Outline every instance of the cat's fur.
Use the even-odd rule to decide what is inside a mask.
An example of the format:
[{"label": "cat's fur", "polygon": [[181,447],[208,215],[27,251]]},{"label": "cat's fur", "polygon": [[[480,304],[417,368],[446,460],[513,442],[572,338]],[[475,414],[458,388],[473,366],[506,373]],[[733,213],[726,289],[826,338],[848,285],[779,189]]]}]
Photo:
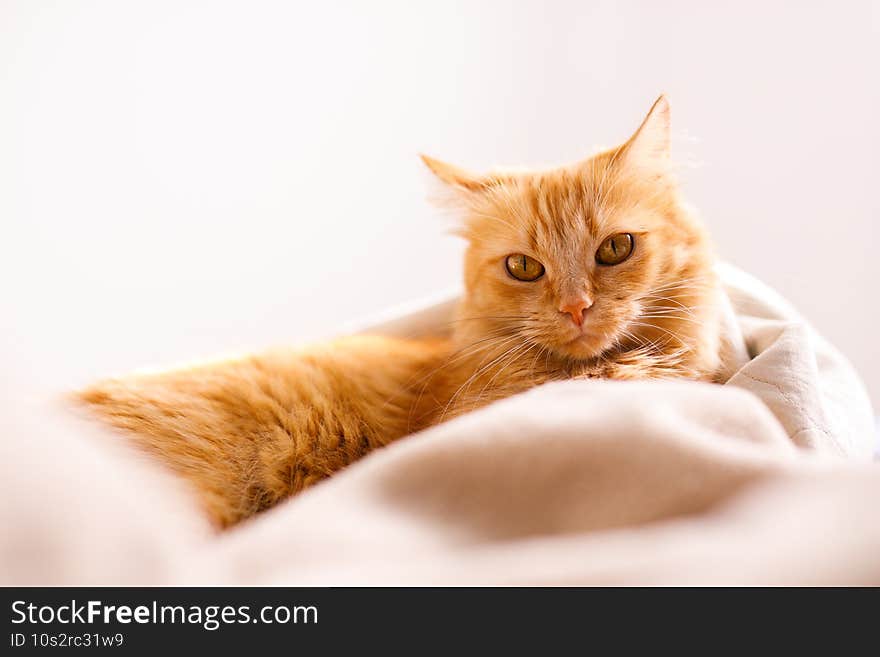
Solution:
[{"label": "cat's fur", "polygon": [[[449,338],[413,340],[374,336],[349,337],[295,351],[282,351],[165,372],[101,382],[77,395],[108,422],[131,432],[136,442],[152,450],[195,486],[210,516],[221,526],[232,524],[330,475],[373,450],[413,432],[550,380],[577,377],[639,378],[672,376],[711,381],[719,366],[719,306],[711,256],[704,230],[681,203],[669,165],[669,105],[662,96],[627,143],[570,166],[535,172],[495,173],[479,176],[426,157],[425,162],[447,186],[461,216],[461,233],[468,241],[464,267],[465,289]],[[594,252],[606,237],[622,231],[636,236],[632,257],[617,266],[598,266]],[[533,283],[516,280],[505,271],[506,255],[523,253],[545,264],[545,275]],[[563,308],[571,298],[592,306],[584,312],[582,329]]]}]

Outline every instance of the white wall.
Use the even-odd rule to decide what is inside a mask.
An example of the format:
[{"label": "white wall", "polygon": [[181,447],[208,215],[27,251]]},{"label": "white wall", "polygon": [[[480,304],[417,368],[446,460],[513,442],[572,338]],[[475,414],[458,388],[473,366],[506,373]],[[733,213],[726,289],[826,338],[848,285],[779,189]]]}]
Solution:
[{"label": "white wall", "polygon": [[419,150],[471,166],[565,161],[626,137],[661,90],[671,96],[680,156],[703,165],[685,171],[690,197],[702,210],[723,255],[779,288],[855,361],[880,407],[880,350],[877,346],[880,212],[877,159],[880,148],[880,9],[877,2],[736,3],[614,2],[165,2],[0,0],[0,292],[3,298],[1,355],[8,388],[33,395],[106,373],[308,337],[378,308],[423,295],[458,280],[460,243],[444,234],[447,219],[428,206]]}]

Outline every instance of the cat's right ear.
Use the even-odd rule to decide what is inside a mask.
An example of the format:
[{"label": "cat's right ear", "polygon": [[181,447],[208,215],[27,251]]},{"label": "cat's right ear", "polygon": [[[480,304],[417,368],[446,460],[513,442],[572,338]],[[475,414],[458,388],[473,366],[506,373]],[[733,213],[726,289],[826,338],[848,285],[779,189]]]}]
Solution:
[{"label": "cat's right ear", "polygon": [[623,160],[641,168],[663,171],[669,166],[670,152],[670,104],[665,95],[661,95],[655,102],[637,130],[621,148]]},{"label": "cat's right ear", "polygon": [[420,157],[427,167],[442,181],[448,185],[456,189],[467,192],[477,192],[486,188],[492,182],[484,177],[474,174],[459,167],[446,163],[420,153]]}]

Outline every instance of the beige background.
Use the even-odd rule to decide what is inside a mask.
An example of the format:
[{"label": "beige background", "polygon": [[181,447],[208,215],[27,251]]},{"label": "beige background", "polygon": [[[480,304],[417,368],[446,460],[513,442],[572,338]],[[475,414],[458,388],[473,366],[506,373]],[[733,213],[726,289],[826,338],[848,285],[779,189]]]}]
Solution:
[{"label": "beige background", "polygon": [[877,2],[741,2],[722,9],[709,2],[492,2],[377,3],[157,2],[0,0],[0,283],[6,404],[112,372],[314,336],[370,312],[457,284],[461,244],[445,234],[449,221],[425,202],[427,184],[415,154],[422,150],[472,167],[563,162],[626,137],[661,90],[671,97],[678,150],[690,198],[702,210],[723,256],[777,287],[853,360],[880,407],[880,350],[877,346],[880,208],[877,167],[880,144],[880,9]]}]

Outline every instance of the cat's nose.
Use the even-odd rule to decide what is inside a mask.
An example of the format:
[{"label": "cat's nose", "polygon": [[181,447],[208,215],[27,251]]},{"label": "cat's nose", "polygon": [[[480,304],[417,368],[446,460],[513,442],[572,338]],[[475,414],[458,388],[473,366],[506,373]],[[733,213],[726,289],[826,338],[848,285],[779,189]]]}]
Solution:
[{"label": "cat's nose", "polygon": [[593,300],[585,295],[576,299],[572,299],[563,301],[559,308],[560,312],[569,314],[573,322],[579,327],[583,325],[586,317],[587,311],[593,304]]}]

